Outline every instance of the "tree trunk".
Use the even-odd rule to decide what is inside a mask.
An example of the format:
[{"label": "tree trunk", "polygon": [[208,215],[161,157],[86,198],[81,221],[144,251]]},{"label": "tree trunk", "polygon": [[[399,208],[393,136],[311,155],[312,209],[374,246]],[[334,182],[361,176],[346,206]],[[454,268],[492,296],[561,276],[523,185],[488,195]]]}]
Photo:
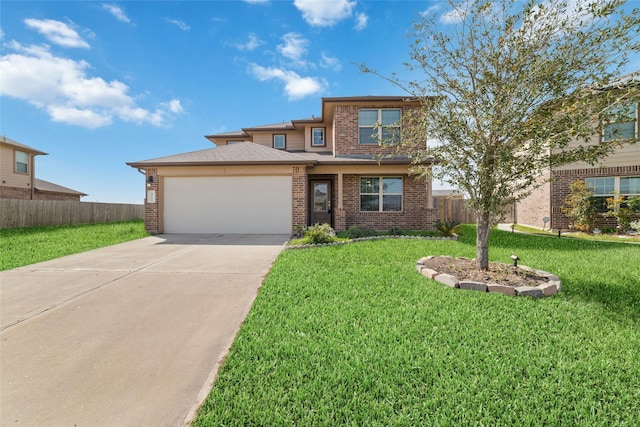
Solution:
[{"label": "tree trunk", "polygon": [[489,260],[488,251],[489,245],[488,243],[491,230],[490,215],[486,212],[480,212],[478,216],[477,222],[476,245],[476,266],[482,270],[489,270]]}]

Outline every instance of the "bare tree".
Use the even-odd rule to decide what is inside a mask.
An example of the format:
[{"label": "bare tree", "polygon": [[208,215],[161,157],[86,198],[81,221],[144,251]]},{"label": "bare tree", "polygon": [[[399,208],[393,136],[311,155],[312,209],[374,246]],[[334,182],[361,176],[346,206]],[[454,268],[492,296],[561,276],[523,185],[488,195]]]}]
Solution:
[{"label": "bare tree", "polygon": [[[423,15],[414,25],[410,47],[410,61],[405,64],[416,80],[403,81],[397,75],[383,76],[363,64],[360,70],[381,76],[402,88],[412,97],[422,100],[420,108],[408,114],[404,119],[402,142],[397,145],[399,151],[409,152],[417,172],[431,175],[467,193],[468,205],[477,212],[477,268],[488,270],[488,243],[491,230],[507,207],[528,195],[540,182],[539,177],[551,167],[582,160],[593,164],[629,139],[610,138],[598,144],[590,143],[591,137],[601,130],[603,121],[631,119],[619,117],[625,109],[615,107],[639,96],[640,76],[620,78],[628,61],[628,54],[640,51],[640,9],[625,14],[623,0],[570,1],[566,0],[529,1],[511,0],[449,0],[450,11],[441,17],[435,13]],[[438,163],[434,169],[423,165],[426,158],[435,158]],[[425,144],[427,137],[438,144]]]}]

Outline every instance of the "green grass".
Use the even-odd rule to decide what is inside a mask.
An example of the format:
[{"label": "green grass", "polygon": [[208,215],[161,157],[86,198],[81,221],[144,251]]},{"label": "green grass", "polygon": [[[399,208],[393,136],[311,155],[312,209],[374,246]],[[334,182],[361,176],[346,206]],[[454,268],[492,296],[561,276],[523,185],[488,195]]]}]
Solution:
[{"label": "green grass", "polygon": [[522,264],[559,274],[564,290],[556,296],[538,300],[452,289],[420,276],[414,264],[422,255],[439,254],[473,257],[475,252],[475,229],[464,225],[460,241],[383,239],[339,246],[284,251],[275,262],[195,422],[194,426],[266,425],[317,426],[349,425],[386,426],[424,425],[443,426],[471,425],[498,426],[640,426],[640,246],[545,237],[493,231],[489,258],[507,263],[512,252],[520,256]]},{"label": "green grass", "polygon": [[[607,234],[603,233],[599,234],[590,234],[582,232],[573,232],[569,233],[561,233],[562,238],[573,238],[587,240],[632,243],[640,243],[640,238],[637,236],[626,236],[622,237],[614,234]],[[541,230],[536,228],[524,226],[516,224],[515,227],[515,231],[538,235],[553,236],[557,237],[557,231]]]},{"label": "green grass", "polygon": [[0,271],[6,270],[56,258],[147,236],[143,221],[126,222],[85,225],[36,227],[9,229],[0,229]]}]

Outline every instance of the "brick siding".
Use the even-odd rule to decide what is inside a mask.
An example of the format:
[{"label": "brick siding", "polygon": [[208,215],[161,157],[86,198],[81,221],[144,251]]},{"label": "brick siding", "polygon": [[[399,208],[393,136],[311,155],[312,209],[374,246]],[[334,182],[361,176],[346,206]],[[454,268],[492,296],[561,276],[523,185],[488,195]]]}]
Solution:
[{"label": "brick siding", "polygon": [[[345,229],[353,226],[361,228],[369,228],[381,231],[387,230],[393,227],[416,230],[421,229],[434,229],[434,225],[437,218],[437,209],[427,208],[427,197],[426,186],[423,180],[405,175],[403,179],[403,212],[360,212],[359,175],[344,175],[343,180],[344,187],[343,192],[344,219],[340,218],[340,224],[336,223],[336,229],[344,224]],[[343,215],[342,211],[337,214]]]},{"label": "brick siding", "polygon": [[303,226],[307,225],[307,209],[308,203],[307,199],[308,189],[308,184],[306,167],[302,166],[293,166],[292,183],[292,234],[296,231],[296,226]]},{"label": "brick siding", "polygon": [[[516,203],[516,221],[518,224],[529,225],[537,227],[549,227],[550,223],[544,224],[543,217],[550,217],[551,205],[551,185],[547,182],[536,189],[526,198]],[[549,178],[548,173],[539,178],[538,184]]]},{"label": "brick siding", "polygon": [[[149,203],[145,195],[145,227],[146,231],[152,234],[157,234],[160,230],[159,204],[161,196],[159,189],[159,178],[157,168],[149,168],[146,170],[145,183],[146,193],[151,190],[155,191],[156,195],[156,203]],[[149,177],[153,177],[153,183],[148,183]]]},{"label": "brick siding", "polygon": [[400,106],[397,104],[391,104],[386,106],[376,105],[337,105],[334,110],[335,156],[348,155],[394,154],[395,147],[384,147],[374,144],[359,144],[359,110],[367,108],[375,109],[390,108],[401,108],[403,117],[406,111],[411,108],[416,108],[409,106]]},{"label": "brick siding", "polygon": [[0,198],[21,199],[32,199],[31,192],[31,188],[24,188],[8,186],[4,186],[0,186]]},{"label": "brick siding", "polygon": [[[555,178],[551,183],[551,197],[552,201],[551,222],[552,228],[559,229],[567,229],[569,226],[569,219],[562,212],[562,207],[566,198],[570,193],[570,185],[572,182],[594,177],[636,176],[640,176],[640,164],[635,166],[613,167],[602,167],[556,171],[554,173]],[[615,227],[617,224],[615,218],[605,218],[601,215],[598,215],[597,227]]]}]

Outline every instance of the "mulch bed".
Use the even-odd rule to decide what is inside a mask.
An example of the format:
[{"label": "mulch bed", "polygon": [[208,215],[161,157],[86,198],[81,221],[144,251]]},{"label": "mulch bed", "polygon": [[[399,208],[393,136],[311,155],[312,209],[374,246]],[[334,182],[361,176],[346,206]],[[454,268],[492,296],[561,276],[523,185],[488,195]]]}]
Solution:
[{"label": "mulch bed", "polygon": [[438,256],[424,261],[424,266],[440,273],[446,273],[454,276],[460,281],[473,281],[498,284],[515,287],[526,286],[536,286],[548,283],[549,279],[536,273],[513,267],[514,266],[502,263],[489,262],[489,271],[478,270],[474,260],[462,258],[453,258]]}]

